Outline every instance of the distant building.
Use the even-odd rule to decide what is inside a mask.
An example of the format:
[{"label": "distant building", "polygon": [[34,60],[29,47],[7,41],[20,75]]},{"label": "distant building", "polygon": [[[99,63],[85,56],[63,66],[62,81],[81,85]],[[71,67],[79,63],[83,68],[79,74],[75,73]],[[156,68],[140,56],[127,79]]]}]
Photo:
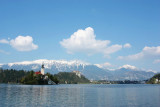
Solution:
[{"label": "distant building", "polygon": [[75,73],[80,79],[81,77],[81,72],[79,71],[73,71],[73,73]]},{"label": "distant building", "polygon": [[65,84],[67,84],[67,81],[65,81]]},{"label": "distant building", "polygon": [[160,81],[157,79],[156,78],[155,83],[158,83]]}]

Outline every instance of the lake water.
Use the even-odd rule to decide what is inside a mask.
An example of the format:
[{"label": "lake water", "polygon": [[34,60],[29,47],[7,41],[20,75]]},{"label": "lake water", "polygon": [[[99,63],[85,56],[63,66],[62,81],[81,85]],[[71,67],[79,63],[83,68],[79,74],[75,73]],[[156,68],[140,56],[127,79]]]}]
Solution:
[{"label": "lake water", "polygon": [[0,84],[0,107],[160,107],[160,85],[150,85],[140,84],[124,85],[120,84],[114,85],[103,85],[105,84],[99,85],[101,84],[95,85],[88,84],[68,85],[14,85]]}]

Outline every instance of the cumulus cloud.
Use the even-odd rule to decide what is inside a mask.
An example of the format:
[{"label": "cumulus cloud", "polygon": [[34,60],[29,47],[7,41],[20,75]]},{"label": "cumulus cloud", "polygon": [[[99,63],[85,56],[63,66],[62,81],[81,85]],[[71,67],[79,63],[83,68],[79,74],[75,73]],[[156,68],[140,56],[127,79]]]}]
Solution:
[{"label": "cumulus cloud", "polygon": [[144,47],[142,51],[136,54],[131,55],[127,56],[119,56],[118,59],[122,59],[131,60],[136,60],[144,58],[147,58],[160,56],[160,46],[154,47],[146,47],[148,46]]},{"label": "cumulus cloud", "polygon": [[10,45],[14,48],[19,51],[29,51],[34,50],[38,48],[38,45],[35,45],[33,42],[33,38],[30,36],[19,36],[14,39],[10,40]]},{"label": "cumulus cloud", "polygon": [[71,35],[70,38],[66,39],[64,39],[61,41],[60,42],[61,46],[65,48],[66,49],[68,53],[73,54],[71,53],[81,52],[85,53],[89,55],[97,53],[101,53],[105,55],[106,56],[107,56],[118,51],[122,49],[122,45],[114,44],[116,45],[109,45],[111,42],[108,40],[97,40],[96,38],[96,34],[95,36],[93,28],[89,27],[84,30],[81,29]]},{"label": "cumulus cloud", "polygon": [[[30,36],[17,36],[16,38],[11,40],[2,39],[1,38],[0,43],[7,44],[11,46],[17,50],[20,51],[29,51],[34,50],[38,48],[38,45],[35,45],[33,42],[33,38]],[[5,53],[8,54],[8,53],[2,50],[0,50],[1,53]]]},{"label": "cumulus cloud", "polygon": [[1,39],[0,42],[1,43],[5,44],[9,44],[9,41],[5,39]]},{"label": "cumulus cloud", "polygon": [[127,43],[122,47],[127,48],[131,48],[131,45],[128,43]]}]

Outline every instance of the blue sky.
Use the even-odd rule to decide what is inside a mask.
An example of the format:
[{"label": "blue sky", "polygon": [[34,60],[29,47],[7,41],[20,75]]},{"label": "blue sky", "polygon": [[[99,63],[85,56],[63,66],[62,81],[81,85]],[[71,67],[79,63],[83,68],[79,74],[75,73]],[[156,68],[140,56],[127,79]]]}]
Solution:
[{"label": "blue sky", "polygon": [[149,69],[160,71],[160,5],[160,0],[13,0],[0,0],[0,63],[18,62],[19,61],[42,59],[53,59],[57,60],[61,59],[72,60],[80,60],[88,62],[94,64],[101,64],[106,66],[110,68],[115,68],[127,64],[135,66],[138,68]]}]

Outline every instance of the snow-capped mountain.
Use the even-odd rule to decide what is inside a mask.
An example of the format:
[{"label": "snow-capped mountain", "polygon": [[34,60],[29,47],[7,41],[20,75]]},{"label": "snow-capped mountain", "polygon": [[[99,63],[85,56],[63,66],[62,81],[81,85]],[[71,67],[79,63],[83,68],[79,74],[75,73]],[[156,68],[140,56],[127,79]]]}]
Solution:
[{"label": "snow-capped mountain", "polygon": [[120,68],[113,71],[112,73],[114,76],[114,80],[124,80],[122,79],[127,80],[145,80],[150,78],[154,75],[156,74],[153,72],[149,72],[139,69],[134,66],[129,65],[125,65],[121,67]]},{"label": "snow-capped mountain", "polygon": [[58,70],[59,71],[66,71],[68,67],[69,68],[83,68],[87,65],[89,65],[89,63],[86,63],[81,61],[75,60],[71,61],[61,60],[53,60],[39,59],[41,60],[29,61],[19,62],[4,64],[0,66],[4,69],[13,69],[22,70],[20,69],[27,70],[40,70],[41,65],[44,64],[47,71],[48,72],[52,72],[54,73],[53,69],[52,71],[53,68]]},{"label": "snow-capped mountain", "polygon": [[127,64],[125,65],[124,65],[120,67],[118,68],[120,69],[124,69],[122,68],[127,69],[133,70],[137,70],[139,69],[134,66],[132,66]]},{"label": "snow-capped mountain", "polygon": [[45,68],[45,72],[49,72],[53,74],[55,74],[59,72],[66,72],[79,71],[88,78],[90,79],[97,80],[134,80],[143,80],[151,78],[155,73],[153,72],[148,72],[140,70],[133,66],[129,65],[125,65],[119,68],[114,70],[104,69],[102,67],[84,62],[83,61],[75,60],[70,61],[62,60],[51,60],[41,59],[39,60],[29,61],[19,62],[4,64],[0,64],[0,67],[4,69],[8,69],[25,70],[30,70],[39,71],[41,67],[42,64],[44,64]]}]

